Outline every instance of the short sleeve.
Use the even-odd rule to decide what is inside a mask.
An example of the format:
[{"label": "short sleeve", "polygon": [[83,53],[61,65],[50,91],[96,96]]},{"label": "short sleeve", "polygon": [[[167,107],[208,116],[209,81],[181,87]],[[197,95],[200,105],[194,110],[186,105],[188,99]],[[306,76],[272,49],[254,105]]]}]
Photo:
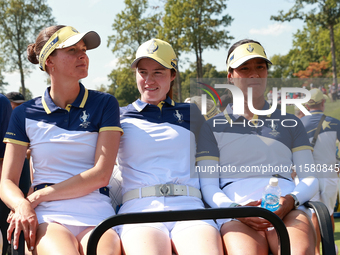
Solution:
[{"label": "short sleeve", "polygon": [[123,132],[123,131],[120,124],[120,112],[119,105],[117,99],[113,96],[108,94],[106,95],[107,97],[106,104],[103,111],[103,115],[101,123],[99,132],[104,131],[110,130]]},{"label": "short sleeve", "polygon": [[213,160],[218,161],[220,153],[216,139],[213,133],[210,125],[211,121],[211,118],[210,120],[204,123],[200,131],[198,142],[196,157],[196,161],[207,160]]},{"label": "short sleeve", "polygon": [[8,142],[25,146],[29,145],[30,141],[28,137],[27,136],[25,129],[25,117],[26,107],[23,106],[25,105],[20,105],[13,110],[5,137],[4,142]]}]

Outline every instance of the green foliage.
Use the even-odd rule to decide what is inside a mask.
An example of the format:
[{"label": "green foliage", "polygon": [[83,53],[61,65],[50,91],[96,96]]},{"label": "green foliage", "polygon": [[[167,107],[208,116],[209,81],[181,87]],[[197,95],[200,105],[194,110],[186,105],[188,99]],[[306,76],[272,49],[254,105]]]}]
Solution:
[{"label": "green foliage", "polygon": [[289,68],[290,64],[288,55],[275,55],[270,59],[273,65],[270,67],[268,77],[271,78],[286,78],[291,76],[291,74]]},{"label": "green foliage", "polygon": [[221,16],[227,6],[223,0],[168,0],[165,5],[165,15],[163,19],[163,26],[159,28],[160,37],[168,41],[172,44],[175,50],[180,55],[181,51],[189,52],[191,51],[195,53],[196,61],[197,77],[202,79],[203,75],[202,65],[203,66],[202,54],[205,49],[217,49],[229,46],[229,41],[234,38],[228,35],[229,32],[224,29],[230,25],[233,19],[228,15]]},{"label": "green foliage", "polygon": [[[315,62],[320,63],[324,61],[328,61],[329,65],[327,70],[322,77],[324,78],[332,76],[331,69],[331,63],[332,59],[329,33],[328,29],[325,29],[320,26],[317,26],[310,22],[307,22],[303,29],[296,32],[293,36],[293,47],[287,55],[275,55],[271,58],[272,66],[269,73],[269,77],[274,78],[292,78],[294,73],[297,73],[302,70],[306,70],[311,63]],[[335,41],[340,41],[340,24],[339,24],[334,27],[334,37]],[[336,55],[340,56],[340,47],[336,47]],[[338,57],[337,62],[337,67],[340,63],[340,60]]]},{"label": "green foliage", "polygon": [[96,90],[102,92],[109,93],[108,90],[108,88],[104,85],[102,84],[98,87],[96,87]]},{"label": "green foliage", "polygon": [[340,119],[340,102],[338,101],[332,101],[334,102],[327,101],[325,105],[325,109],[324,113],[328,116],[335,117],[333,118]]},{"label": "green foliage", "polygon": [[[26,95],[24,96],[26,101],[31,100],[33,97],[33,95],[31,91],[27,88],[26,89]],[[22,95],[22,89],[20,86],[19,91]]]},{"label": "green foliage", "polygon": [[124,66],[130,65],[135,56],[136,51],[141,44],[157,35],[156,27],[159,25],[160,15],[156,13],[152,15],[147,11],[151,11],[148,6],[148,0],[124,0],[126,6],[123,11],[116,15],[112,28],[115,35],[109,36],[108,43],[108,47],[113,46],[112,51],[119,59],[118,64]]},{"label": "green foliage", "polygon": [[51,13],[51,8],[46,4],[46,0],[0,0],[0,39],[1,49],[7,67],[9,71],[19,71],[21,76],[21,85],[23,94],[25,97],[25,85],[24,78],[29,72],[30,67],[26,58],[26,49],[29,44],[35,42],[35,39],[41,29],[51,24],[55,23],[54,19]]},{"label": "green foliage", "polygon": [[[275,16],[271,16],[271,20],[282,21],[290,21],[294,19],[301,19],[305,21],[307,25],[317,29],[327,29],[330,42],[330,48],[333,70],[333,83],[337,84],[336,52],[334,33],[335,26],[340,23],[340,0],[325,0],[321,1],[313,0],[294,0],[296,1],[294,5],[287,13],[279,12],[279,15]],[[310,44],[308,46],[303,45],[305,40],[304,35],[296,36],[298,40],[300,39],[299,45],[302,46],[299,50],[299,56],[292,56],[297,61],[293,65],[295,69],[293,72],[295,73],[298,71],[306,69],[310,62],[318,62],[322,60],[315,60],[321,52],[314,46]],[[312,31],[304,30],[302,33],[310,38],[315,38],[319,36],[318,31]],[[296,70],[297,66],[299,66],[300,70]],[[303,58],[307,56],[310,58]]]},{"label": "green foliage", "polygon": [[[182,86],[183,102],[186,98],[190,97],[190,81],[191,79],[195,79],[197,78],[196,63],[192,63],[189,68],[183,72],[182,73]],[[203,78],[226,78],[227,76],[227,71],[217,71],[215,66],[209,63],[208,63],[203,66]]]},{"label": "green foliage", "polygon": [[158,14],[151,14],[152,10],[148,6],[147,0],[125,0],[125,9],[116,16],[112,27],[115,35],[110,36],[108,42],[108,47],[113,46],[112,51],[117,58],[118,56],[118,68],[113,70],[108,77],[112,82],[107,91],[115,96],[122,107],[133,101],[140,96],[136,86],[135,78],[130,66],[134,58],[139,45],[149,40],[157,35],[156,27],[159,25],[160,15]]},{"label": "green foliage", "polygon": [[141,96],[137,88],[133,70],[132,71],[130,67],[120,67],[120,68],[113,70],[109,76],[108,76],[112,83],[109,88],[106,92],[111,94],[115,96],[116,97],[118,101],[120,106],[125,106],[131,103]]},{"label": "green foliage", "polygon": [[4,67],[4,62],[2,58],[0,56],[0,93],[4,94],[6,84],[7,86],[8,84],[8,83],[4,81],[4,75],[3,77]]},{"label": "green foliage", "polygon": [[340,21],[340,2],[337,0],[325,0],[321,1],[315,0],[295,0],[295,4],[287,13],[283,13],[283,11],[280,11],[278,16],[271,16],[271,20],[282,21],[290,21],[295,19],[299,19],[303,20],[307,22],[312,22],[316,25],[320,25],[327,29],[331,25],[337,25]]}]

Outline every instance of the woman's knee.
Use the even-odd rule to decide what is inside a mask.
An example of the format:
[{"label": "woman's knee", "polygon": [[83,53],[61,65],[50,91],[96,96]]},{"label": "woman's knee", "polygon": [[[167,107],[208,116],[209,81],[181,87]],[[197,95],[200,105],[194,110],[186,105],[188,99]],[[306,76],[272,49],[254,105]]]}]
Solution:
[{"label": "woman's knee", "polygon": [[284,222],[287,228],[288,233],[290,238],[292,254],[314,254],[315,250],[316,242],[316,236],[314,228],[312,222],[310,218],[307,214],[302,211],[298,210],[293,210],[284,218]]},{"label": "woman's knee", "polygon": [[[97,247],[97,254],[110,255],[120,255],[121,253],[121,243],[120,239],[118,235],[113,229],[109,229],[102,235],[98,242]],[[81,244],[80,251],[81,254],[87,254],[87,247],[88,241],[93,229],[93,227],[87,229],[78,235],[77,238]]]},{"label": "woman's knee", "polygon": [[171,242],[168,234],[161,230],[157,228],[144,226],[140,227],[136,226],[131,229],[130,227],[128,231],[124,231],[122,235],[121,233],[122,249],[126,255],[144,255],[142,254],[149,255],[168,255],[172,254]]},{"label": "woman's knee", "polygon": [[244,254],[252,254],[256,255],[261,254],[268,254],[269,249],[267,240],[264,231],[257,231],[248,226],[241,222],[237,221],[231,221],[222,225],[221,232],[223,240],[223,244],[228,255],[232,255],[235,254],[239,255]]}]

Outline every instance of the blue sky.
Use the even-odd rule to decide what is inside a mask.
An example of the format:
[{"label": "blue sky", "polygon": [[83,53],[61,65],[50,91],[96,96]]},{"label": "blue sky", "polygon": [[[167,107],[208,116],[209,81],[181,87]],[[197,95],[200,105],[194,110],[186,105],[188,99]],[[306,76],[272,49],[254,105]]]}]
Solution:
[{"label": "blue sky", "polygon": [[[122,11],[125,5],[123,0],[55,0],[49,0],[47,1],[52,10],[58,24],[67,25],[71,25],[81,32],[94,30],[101,36],[102,44],[96,49],[88,51],[90,62],[89,76],[82,81],[85,86],[90,89],[95,89],[102,84],[109,85],[107,75],[116,67],[116,62],[115,57],[107,46],[108,36],[113,35],[112,25],[116,14]],[[278,14],[279,10],[289,10],[294,4],[295,0],[226,0],[227,8],[226,12],[235,19],[227,29],[235,39],[231,41],[231,45],[240,39],[249,38],[259,41],[264,47],[268,56],[270,57],[276,54],[287,54],[292,45],[292,35],[303,27],[303,21],[297,21],[281,23],[270,20],[270,16]],[[34,97],[42,95],[46,88],[47,73],[43,72],[35,65],[31,74],[27,77],[25,82],[26,86],[32,92]],[[203,57],[204,63],[212,63],[220,71],[225,69],[225,62],[228,49],[222,48],[218,50],[207,50],[203,52]],[[12,91],[18,91],[20,86],[20,77],[18,73],[5,73],[5,81],[10,84],[6,88],[6,93]],[[186,58],[195,62],[194,53],[183,55],[180,61],[181,68],[187,68],[189,64],[183,59]],[[150,5],[160,5],[161,1],[153,0],[149,0]]]}]

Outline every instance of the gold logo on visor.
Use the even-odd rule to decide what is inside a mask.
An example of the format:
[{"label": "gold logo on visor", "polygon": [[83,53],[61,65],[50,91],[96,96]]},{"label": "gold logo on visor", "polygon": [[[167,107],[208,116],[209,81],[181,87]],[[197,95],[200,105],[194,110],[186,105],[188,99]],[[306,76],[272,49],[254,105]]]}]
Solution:
[{"label": "gold logo on visor", "polygon": [[249,44],[247,49],[248,51],[248,52],[252,53],[254,49],[254,47],[253,47]]},{"label": "gold logo on visor", "polygon": [[154,53],[156,50],[157,52],[158,46],[155,41],[156,40],[152,40],[149,45],[147,49],[147,53],[150,54]]}]

